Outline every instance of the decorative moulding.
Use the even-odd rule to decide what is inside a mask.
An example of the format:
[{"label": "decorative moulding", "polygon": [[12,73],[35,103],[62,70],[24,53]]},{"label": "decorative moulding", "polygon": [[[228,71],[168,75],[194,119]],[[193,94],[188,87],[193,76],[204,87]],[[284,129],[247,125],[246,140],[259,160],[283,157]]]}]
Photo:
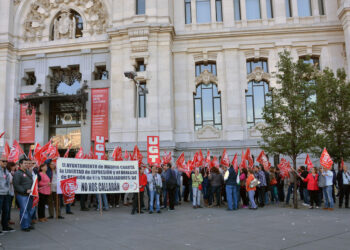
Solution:
[{"label": "decorative moulding", "polygon": [[212,126],[208,125],[206,125],[201,129],[195,132],[196,134],[196,138],[199,139],[220,139],[222,135],[222,134],[221,130],[219,130]]}]

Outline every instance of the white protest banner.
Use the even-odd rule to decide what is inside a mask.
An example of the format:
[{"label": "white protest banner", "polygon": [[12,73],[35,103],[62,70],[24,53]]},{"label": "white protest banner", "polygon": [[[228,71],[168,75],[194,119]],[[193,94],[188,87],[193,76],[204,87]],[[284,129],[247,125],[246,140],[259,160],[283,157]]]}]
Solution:
[{"label": "white protest banner", "polygon": [[139,176],[138,161],[114,161],[96,160],[84,159],[62,158],[57,159],[57,193],[61,194],[60,181],[77,176],[77,184],[78,188],[75,193],[78,194],[88,194],[111,193],[135,193],[139,191]]}]

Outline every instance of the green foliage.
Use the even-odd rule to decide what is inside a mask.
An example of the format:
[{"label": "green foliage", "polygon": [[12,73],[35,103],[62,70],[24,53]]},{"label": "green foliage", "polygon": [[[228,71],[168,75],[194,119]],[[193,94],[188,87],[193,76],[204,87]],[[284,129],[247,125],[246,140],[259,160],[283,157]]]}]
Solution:
[{"label": "green foliage", "polygon": [[296,167],[296,160],[297,156],[308,151],[315,144],[316,132],[316,116],[314,111],[315,105],[314,97],[315,95],[314,79],[316,70],[311,64],[306,64],[302,59],[294,63],[289,52],[285,51],[279,54],[280,58],[278,65],[277,81],[278,87],[271,91],[271,101],[268,101],[263,112],[263,117],[265,120],[265,126],[261,127],[260,130],[264,141],[261,145],[263,149],[270,153],[288,155],[293,159],[293,166]]},{"label": "green foliage", "polygon": [[346,160],[350,159],[350,85],[347,81],[344,69],[338,70],[336,77],[332,70],[326,68],[322,73],[317,76],[317,86],[316,90],[317,96],[317,104],[315,108],[318,121],[319,133],[317,141],[317,147],[313,151],[318,157],[321,153],[322,150],[325,146],[335,162],[340,163],[342,158],[346,161]]}]

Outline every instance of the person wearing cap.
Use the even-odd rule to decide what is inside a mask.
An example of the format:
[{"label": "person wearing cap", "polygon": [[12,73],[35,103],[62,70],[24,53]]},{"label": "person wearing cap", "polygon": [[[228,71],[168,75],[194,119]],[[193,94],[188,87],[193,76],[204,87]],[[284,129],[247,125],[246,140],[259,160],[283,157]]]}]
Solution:
[{"label": "person wearing cap", "polygon": [[30,197],[31,189],[33,183],[32,174],[28,170],[28,161],[25,157],[21,157],[18,163],[19,165],[19,169],[14,175],[13,179],[13,183],[16,194],[16,198],[18,202],[20,209],[20,219],[22,219],[21,224],[21,229],[26,232],[27,232],[35,228],[31,224],[31,216],[30,214],[32,206],[32,198]]},{"label": "person wearing cap", "polygon": [[[11,232],[15,231],[14,229],[10,228],[8,224],[9,220],[9,205],[8,205],[10,201],[10,174],[6,167],[6,165],[7,161],[5,159],[1,159],[0,162],[1,167],[0,168],[0,208],[2,220],[1,222],[2,224],[3,232]],[[0,234],[2,233],[0,230]]]}]

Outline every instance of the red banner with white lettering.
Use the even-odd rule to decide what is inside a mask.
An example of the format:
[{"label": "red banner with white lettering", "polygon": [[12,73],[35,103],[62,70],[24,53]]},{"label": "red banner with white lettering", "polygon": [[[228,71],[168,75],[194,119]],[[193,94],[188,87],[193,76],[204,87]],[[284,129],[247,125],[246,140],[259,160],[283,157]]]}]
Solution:
[{"label": "red banner with white lettering", "polygon": [[156,164],[160,164],[160,151],[159,140],[159,136],[148,136],[147,139],[147,160],[148,164],[152,165]]},{"label": "red banner with white lettering", "polygon": [[76,176],[71,178],[63,180],[60,181],[60,185],[62,192],[63,196],[64,204],[70,204],[74,202],[75,198],[75,192],[78,188],[77,183],[77,178]]},{"label": "red banner with white lettering", "polygon": [[[24,144],[30,143],[34,143],[35,141],[35,109],[32,110],[32,114],[27,116],[26,112],[28,105],[27,103],[20,105],[20,130],[19,143]],[[29,94],[21,94],[20,98],[23,98],[31,94],[27,93]]]},{"label": "red banner with white lettering", "polygon": [[105,156],[105,138],[102,136],[97,136],[93,139],[95,139],[94,158],[94,159],[103,160]]},{"label": "red banner with white lettering", "polygon": [[91,94],[91,121],[91,140],[95,140],[96,136],[103,136],[107,141],[108,139],[108,117],[109,109],[108,107],[109,103],[108,92],[108,88],[103,88],[105,89],[92,89]]}]

